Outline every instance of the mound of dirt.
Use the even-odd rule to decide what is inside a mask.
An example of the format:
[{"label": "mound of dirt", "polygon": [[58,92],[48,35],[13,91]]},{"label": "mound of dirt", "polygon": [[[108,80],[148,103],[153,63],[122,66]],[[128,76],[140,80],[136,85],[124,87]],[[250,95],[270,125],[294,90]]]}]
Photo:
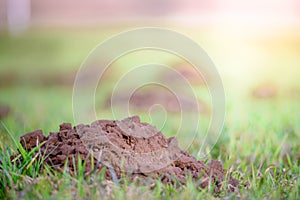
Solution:
[{"label": "mound of dirt", "polygon": [[[61,124],[59,132],[55,132],[46,137],[41,130],[37,130],[22,136],[20,140],[22,146],[29,151],[38,144],[44,142],[40,149],[41,155],[46,155],[45,163],[51,166],[58,171],[62,171],[65,165],[72,176],[78,162],[78,156],[86,163],[85,172],[86,176],[95,170],[99,170],[104,167],[108,168],[105,175],[107,179],[120,179],[122,172],[125,172],[129,178],[160,178],[165,183],[174,184],[176,180],[183,184],[186,184],[186,178],[189,174],[201,188],[205,188],[211,183],[215,185],[214,191],[217,192],[224,188],[233,191],[237,189],[238,185],[238,181],[232,178],[223,168],[219,161],[212,161],[207,165],[193,157],[188,152],[180,150],[175,137],[167,138],[153,126],[146,123],[140,122],[139,117],[135,116],[120,121],[114,120],[98,120],[89,125],[82,124],[72,127],[70,123]],[[224,181],[228,181],[228,185],[223,185]]]}]

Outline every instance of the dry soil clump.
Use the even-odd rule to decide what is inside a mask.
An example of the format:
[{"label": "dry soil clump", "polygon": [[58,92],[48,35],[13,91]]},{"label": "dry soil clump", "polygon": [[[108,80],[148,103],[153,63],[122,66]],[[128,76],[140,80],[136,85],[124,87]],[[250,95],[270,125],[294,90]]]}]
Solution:
[{"label": "dry soil clump", "polygon": [[[121,178],[122,172],[125,172],[129,178],[139,177],[140,178],[161,178],[162,182],[172,184],[177,180],[182,184],[186,184],[186,176],[191,176],[199,187],[203,188],[208,187],[211,181],[215,186],[214,191],[219,192],[221,188],[233,191],[238,188],[238,181],[232,178],[223,168],[219,161],[212,161],[208,164],[196,159],[187,152],[182,150],[178,146],[177,141],[175,137],[167,138],[153,126],[146,123],[140,122],[139,117],[135,116],[120,121],[114,120],[99,120],[94,122],[90,125],[85,125],[81,124],[74,127],[69,123],[62,124],[59,131],[51,133],[46,137],[40,129],[26,134],[21,137],[20,141],[23,147],[29,150],[35,147],[38,143],[42,143],[41,149],[42,155],[46,155],[45,163],[60,171],[64,168],[66,161],[69,172],[73,174],[76,167],[71,160],[75,159],[74,163],[78,163],[78,156],[86,163],[85,174],[93,172],[93,168],[98,170],[105,167],[113,170],[106,170],[106,179]],[[224,182],[227,182],[226,187]]]}]

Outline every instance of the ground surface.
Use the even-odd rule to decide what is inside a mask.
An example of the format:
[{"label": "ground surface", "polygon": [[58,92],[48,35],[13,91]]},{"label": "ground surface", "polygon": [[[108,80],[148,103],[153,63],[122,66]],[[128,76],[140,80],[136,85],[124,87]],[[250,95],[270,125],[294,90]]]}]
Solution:
[{"label": "ground surface", "polygon": [[[223,79],[226,95],[226,118],[221,136],[214,148],[206,151],[208,160],[215,159],[220,160],[225,168],[232,173],[233,177],[249,185],[234,193],[223,190],[214,195],[212,188],[199,190],[193,180],[187,180],[187,184],[180,188],[164,184],[159,180],[153,185],[136,181],[131,182],[124,178],[117,184],[112,181],[105,181],[104,173],[91,174],[88,178],[84,178],[84,165],[78,170],[75,177],[65,171],[58,173],[50,168],[40,169],[42,160],[30,160],[34,153],[24,153],[25,160],[18,169],[8,160],[16,151],[17,147],[11,137],[18,141],[22,134],[41,128],[45,134],[55,130],[63,122],[73,122],[72,109],[72,85],[58,83],[50,77],[56,77],[57,72],[68,75],[74,73],[91,48],[117,30],[106,31],[96,30],[76,32],[72,31],[44,31],[36,30],[29,34],[15,38],[2,34],[0,38],[0,73],[1,77],[0,84],[1,122],[0,126],[1,170],[0,178],[1,182],[0,194],[1,198],[49,199],[98,198],[134,199],[139,198],[168,199],[231,198],[240,197],[245,199],[278,198],[299,199],[300,149],[299,141],[300,133],[300,116],[299,53],[300,41],[297,32],[279,33],[275,36],[250,39],[235,38],[234,43],[227,42],[227,35],[223,34],[221,39],[204,31],[194,32],[188,29],[186,33],[193,37],[206,49],[218,66]],[[162,54],[148,56],[137,52],[135,60],[133,54],[121,59],[114,65],[126,67],[149,61],[163,61],[172,66],[176,61],[169,62],[170,56]],[[106,82],[99,90],[97,112],[99,119],[114,119],[109,109],[103,109],[106,99],[104,95],[110,88],[110,82]],[[180,116],[173,112],[169,112],[165,125],[160,130],[168,137],[174,136]],[[198,98],[209,107],[209,100],[206,90],[198,85],[194,87]],[[204,159],[198,153],[201,138],[193,141],[187,151],[198,159]],[[151,121],[147,113],[140,112],[141,120],[156,125],[159,121],[160,113]],[[188,134],[178,137],[179,145],[184,146],[194,137]],[[209,113],[203,113],[199,127],[206,129],[209,119]],[[110,80],[118,79],[113,75],[120,74],[120,70],[115,70]],[[47,83],[43,82],[43,75],[48,76]],[[225,51],[221,47],[231,48]]]},{"label": "ground surface", "polygon": [[[237,191],[239,187],[239,181],[232,178],[230,173],[223,169],[222,164],[218,161],[212,160],[207,166],[202,160],[197,160],[187,152],[180,149],[176,137],[167,138],[153,126],[141,121],[137,115],[120,120],[98,120],[89,125],[81,124],[73,127],[70,123],[61,124],[59,132],[51,132],[47,138],[40,129],[21,136],[20,141],[21,145],[27,152],[32,150],[40,145],[38,155],[31,158],[37,160],[44,160],[43,165],[48,165],[59,172],[68,171],[70,175],[75,176],[78,170],[80,165],[84,165],[84,174],[86,178],[91,174],[97,174],[100,170],[105,170],[105,176],[106,180],[112,181],[116,184],[125,176],[130,181],[137,179],[144,181],[148,180],[155,184],[155,180],[161,180],[162,183],[179,187],[186,184],[188,176],[192,179],[199,188],[205,188],[212,187],[215,194],[222,190]],[[17,165],[23,162],[22,154],[11,157]]]}]

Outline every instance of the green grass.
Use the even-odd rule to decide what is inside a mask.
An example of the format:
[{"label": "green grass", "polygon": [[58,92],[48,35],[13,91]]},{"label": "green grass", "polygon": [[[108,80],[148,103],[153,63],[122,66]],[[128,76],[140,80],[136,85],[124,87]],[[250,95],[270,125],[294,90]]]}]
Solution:
[{"label": "green grass", "polygon": [[[9,116],[1,120],[0,127],[0,198],[10,199],[103,199],[213,199],[218,197],[230,199],[240,198],[245,199],[300,199],[300,141],[300,114],[299,93],[290,93],[289,88],[300,92],[300,86],[292,77],[288,80],[278,80],[278,84],[284,83],[280,89],[277,97],[268,99],[255,99],[250,96],[251,88],[242,83],[237,87],[221,69],[224,81],[227,100],[226,109],[226,118],[222,134],[217,143],[211,151],[207,151],[209,158],[221,160],[227,170],[231,171],[234,177],[240,180],[241,184],[248,184],[248,187],[241,187],[237,193],[229,193],[225,190],[218,194],[212,194],[209,189],[198,190],[192,180],[188,179],[187,184],[179,188],[163,184],[158,180],[154,183],[142,184],[138,181],[130,182],[125,177],[117,183],[105,180],[103,171],[83,177],[84,165],[78,160],[78,168],[74,178],[67,172],[59,173],[47,166],[41,166],[43,160],[31,159],[39,152],[37,148],[29,152],[24,152],[18,142],[21,135],[32,130],[41,129],[46,133],[58,130],[58,125],[63,122],[74,122],[72,112],[72,88],[63,86],[44,86],[34,85],[29,81],[24,84],[0,88],[0,102],[11,106],[12,111]],[[61,70],[68,72],[76,69],[92,47],[101,40],[118,30],[103,31],[64,32],[56,31],[48,33],[36,31],[15,39],[2,34],[0,38],[0,73],[9,71],[19,73],[21,76],[47,70],[51,73]],[[179,116],[170,114],[162,131],[167,137],[172,136],[175,130]],[[128,66],[151,60],[151,56],[147,57],[137,54],[144,59],[136,60],[130,57],[122,59],[116,64]],[[196,156],[199,149],[200,140],[195,140],[187,151]],[[112,118],[110,111],[98,107],[97,112],[99,118]],[[20,150],[23,162],[10,162],[10,156]],[[206,129],[209,116],[203,115],[199,127]],[[180,136],[179,144],[190,142],[190,134]],[[169,61],[169,56],[155,57],[156,61]],[[288,61],[294,65],[298,60],[295,53],[288,56],[296,61]],[[149,121],[147,114],[142,114],[142,121]],[[102,94],[95,97],[101,102]],[[277,79],[279,71],[272,75]],[[291,72],[297,70],[291,67]],[[197,92],[202,93],[198,87]],[[207,38],[206,34],[201,35]]]},{"label": "green grass", "polygon": [[[298,99],[280,97],[275,99],[265,100],[255,100],[248,98],[243,99],[243,106],[241,102],[228,100],[227,117],[222,135],[218,142],[209,154],[210,158],[219,159],[224,162],[225,168],[230,169],[235,177],[245,183],[249,183],[249,189],[241,189],[239,193],[229,194],[225,191],[218,195],[222,197],[239,197],[252,199],[263,198],[285,198],[296,199],[299,195],[300,149],[298,140],[300,131],[300,120]],[[1,173],[2,196],[16,198],[23,194],[25,198],[47,198],[51,199],[80,197],[85,198],[95,198],[99,196],[107,198],[128,199],[134,199],[140,196],[147,197],[172,199],[191,198],[213,198],[212,194],[205,190],[201,191],[197,190],[191,181],[179,191],[173,187],[159,184],[152,189],[148,187],[134,183],[115,185],[111,183],[111,188],[104,186],[96,173],[92,182],[90,177],[84,178],[80,168],[76,177],[72,178],[67,174],[61,175],[53,172],[49,175],[48,170],[39,171],[40,160],[31,164],[35,169],[25,170],[30,162],[28,155],[22,155],[25,159],[19,166],[9,162],[9,157],[17,150],[14,142],[10,142],[9,132],[18,142],[18,137],[27,131],[41,128],[46,132],[58,130],[58,125],[63,121],[72,121],[71,108],[71,96],[67,88],[56,88],[44,90],[36,88],[32,89],[28,88],[24,89],[29,95],[17,98],[19,88],[1,91],[13,99],[6,101],[13,106],[15,113],[10,117],[3,119],[1,126],[1,170],[6,173]],[[167,124],[163,132],[167,135],[172,136],[172,124]],[[195,155],[198,149],[197,142],[188,150]],[[50,98],[55,95],[56,99]],[[19,122],[16,118],[21,118]]]}]

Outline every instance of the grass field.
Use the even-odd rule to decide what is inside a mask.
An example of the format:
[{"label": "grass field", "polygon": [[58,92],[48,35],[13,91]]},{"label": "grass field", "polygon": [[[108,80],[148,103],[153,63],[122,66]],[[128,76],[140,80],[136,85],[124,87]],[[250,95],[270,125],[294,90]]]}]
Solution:
[{"label": "grass field", "polygon": [[[179,188],[163,184],[158,180],[154,186],[129,181],[125,178],[116,183],[104,180],[103,173],[93,174],[85,178],[80,168],[75,178],[66,173],[61,174],[47,167],[41,167],[42,160],[31,162],[29,153],[24,153],[26,158],[20,168],[9,162],[9,157],[18,151],[12,137],[17,141],[22,134],[41,128],[46,133],[58,130],[58,126],[63,122],[74,122],[72,111],[72,86],[55,84],[41,84],[35,81],[35,77],[47,74],[56,75],[76,71],[91,49],[106,38],[120,31],[120,29],[103,30],[48,30],[33,30],[26,34],[18,37],[7,36],[4,32],[0,36],[0,74],[9,75],[13,74],[12,81],[0,81],[0,103],[10,106],[11,110],[9,115],[1,120],[0,129],[0,198],[9,199],[161,199],[211,199],[218,198],[233,199],[237,198],[248,199],[300,199],[300,103],[300,85],[299,81],[300,69],[300,32],[285,32],[272,35],[251,37],[247,35],[240,38],[225,33],[220,36],[209,31],[193,30],[185,30],[185,34],[196,40],[214,60],[223,80],[226,97],[226,117],[221,137],[211,151],[207,151],[209,158],[221,160],[227,170],[231,171],[234,177],[240,180],[242,186],[247,183],[248,187],[241,187],[238,192],[229,193],[225,190],[218,194],[213,194],[210,188],[200,191],[190,179],[186,185]],[[122,73],[118,66],[130,66],[145,63],[149,61],[169,64],[178,61],[174,57],[160,53],[146,54],[138,53],[121,59],[115,63],[114,71],[117,75]],[[172,136],[178,116],[168,113],[168,119],[162,131],[168,137]],[[267,86],[271,84],[275,94],[262,99],[252,96],[253,90]],[[111,112],[100,107],[97,110],[98,117],[102,119],[113,118]],[[199,148],[196,140],[187,151],[196,157]],[[194,90],[199,93],[199,97],[207,100],[207,90],[195,86]],[[210,115],[204,115],[199,127],[206,129]],[[179,143],[185,143],[190,138],[188,133],[179,138]],[[103,90],[109,90],[111,84],[107,79]],[[149,121],[147,114],[141,113],[143,121]],[[96,97],[100,102],[103,97],[100,90]]]}]

